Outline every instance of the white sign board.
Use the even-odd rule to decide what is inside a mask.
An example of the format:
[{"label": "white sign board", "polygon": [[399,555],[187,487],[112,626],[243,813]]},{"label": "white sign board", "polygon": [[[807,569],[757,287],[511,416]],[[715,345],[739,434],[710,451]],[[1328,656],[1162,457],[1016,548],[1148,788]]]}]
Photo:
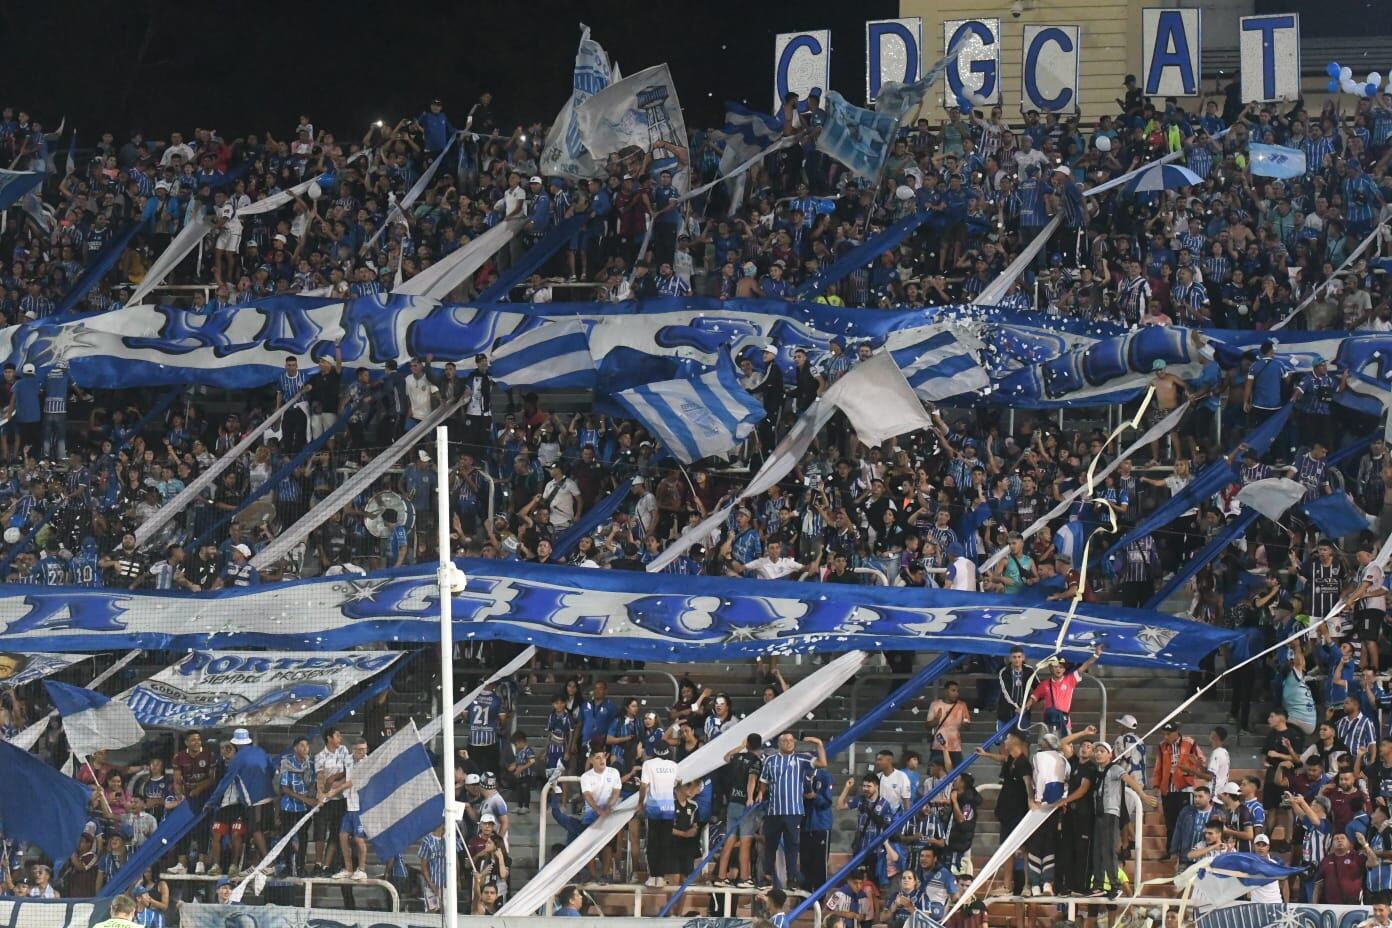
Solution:
[{"label": "white sign board", "polygon": [[1077,113],[1080,81],[1080,27],[1076,25],[1024,25],[1022,44],[1021,112],[1032,110],[1070,114]]},{"label": "white sign board", "polygon": [[830,87],[831,30],[813,30],[802,32],[784,33],[775,35],[774,59],[775,63],[773,113],[779,113],[788,92],[798,93],[800,105],[814,89],[821,95]]},{"label": "white sign board", "polygon": [[1201,40],[1201,11],[1197,9],[1142,9],[1142,91],[1149,97],[1197,96],[1199,92]]},{"label": "white sign board", "polygon": [[872,102],[878,97],[880,87],[886,82],[913,83],[919,79],[922,65],[922,19],[918,17],[872,21],[866,23],[867,60],[866,99]]},{"label": "white sign board", "polygon": [[948,63],[944,93],[945,106],[956,106],[958,96],[966,97],[976,105],[993,105],[1000,102],[1000,42],[1001,28],[999,19],[971,19],[944,21],[944,49],[950,49],[960,40],[955,60]]},{"label": "white sign board", "polygon": [[1300,27],[1298,14],[1284,14],[1242,17],[1240,23],[1240,54],[1241,98],[1244,102],[1257,101],[1265,102],[1296,100],[1300,95]]}]

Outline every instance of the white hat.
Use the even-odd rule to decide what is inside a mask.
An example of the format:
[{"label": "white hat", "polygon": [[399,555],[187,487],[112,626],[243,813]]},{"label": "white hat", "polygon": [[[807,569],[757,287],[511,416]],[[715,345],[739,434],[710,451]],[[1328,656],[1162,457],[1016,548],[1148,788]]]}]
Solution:
[{"label": "white hat", "polygon": [[1054,173],[1060,173],[1070,178],[1073,176],[1070,168],[1063,165],[1059,165],[1054,168]]},{"label": "white hat", "polygon": [[481,824],[490,823],[497,824],[497,819],[493,814],[489,813],[485,813],[480,816],[479,823]]},{"label": "white hat", "polygon": [[1227,782],[1219,791],[1219,795],[1231,795],[1236,796],[1241,794],[1241,790],[1238,784],[1234,782]]},{"label": "white hat", "polygon": [[1253,839],[1253,844],[1270,844],[1270,838],[1264,833],[1258,833]]},{"label": "white hat", "polygon": [[480,782],[480,778],[478,774],[471,773],[467,774],[464,781],[465,785],[478,785]]},{"label": "white hat", "polygon": [[240,746],[252,745],[253,741],[247,728],[236,728],[229,743]]},{"label": "white hat", "polygon": [[1138,722],[1134,715],[1126,714],[1115,719],[1118,724],[1129,730],[1135,730],[1138,726]]},{"label": "white hat", "polygon": [[245,557],[249,558],[252,556],[252,552],[249,546],[240,543],[232,546],[232,550],[242,554]]},{"label": "white hat", "polygon": [[529,183],[533,183],[542,184],[544,180],[539,176],[534,175],[529,179]]},{"label": "white hat", "polygon": [[36,370],[35,365],[31,363],[25,363],[20,371],[24,375],[33,375]]},{"label": "white hat", "polygon": [[157,193],[159,190],[170,191],[171,189],[171,185],[165,181],[160,181],[155,184],[154,188]]},{"label": "white hat", "polygon": [[770,342],[760,346],[760,350],[765,353],[772,353],[777,354],[778,349],[776,345]]}]

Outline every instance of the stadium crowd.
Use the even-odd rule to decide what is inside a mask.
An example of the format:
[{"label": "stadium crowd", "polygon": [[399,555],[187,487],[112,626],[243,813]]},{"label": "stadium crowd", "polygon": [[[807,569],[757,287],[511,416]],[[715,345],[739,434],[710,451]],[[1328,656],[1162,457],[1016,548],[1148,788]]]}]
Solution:
[{"label": "stadium crowd", "polygon": [[[1267,352],[1233,371],[1211,362],[1190,382],[1159,371],[1154,380],[1161,409],[1195,403],[1173,436],[1037,534],[1021,536],[1086,476],[1089,465],[1117,453],[1102,428],[998,411],[933,409],[934,429],[868,448],[834,420],[790,477],[666,568],[670,573],[1026,593],[1141,606],[1188,553],[1213,538],[1238,512],[1230,490],[1081,576],[1078,562],[1087,528],[1109,511],[1123,532],[1237,445],[1245,481],[1288,471],[1315,497],[1350,492],[1379,528],[1328,540],[1307,519],[1261,520],[1179,593],[1173,609],[1206,623],[1256,630],[1250,641],[1273,643],[1342,600],[1350,617],[1233,679],[1230,727],[1202,733],[1167,726],[1158,744],[1127,731],[1113,744],[1071,719],[1072,693],[1088,666],[1024,667],[1023,654],[985,663],[996,682],[969,702],[952,683],[930,709],[920,751],[880,753],[872,773],[835,782],[821,745],[788,732],[753,737],[715,776],[699,783],[676,783],[675,764],[736,716],[731,696],[690,684],[669,711],[611,699],[579,662],[545,654],[518,685],[562,685],[535,743],[508,725],[509,686],[489,691],[471,711],[455,789],[467,801],[463,850],[471,911],[490,912],[508,896],[508,832],[557,770],[582,776],[546,809],[573,835],[627,793],[642,795],[646,815],[591,867],[590,878],[680,882],[700,855],[701,828],[730,836],[706,878],[752,887],[770,915],[825,879],[829,834],[836,814],[855,815],[855,848],[885,832],[892,815],[941,779],[966,750],[960,731],[973,709],[1036,723],[992,756],[1000,763],[996,815],[1006,830],[1034,806],[1065,800],[1017,861],[1015,889],[1047,895],[1121,892],[1140,805],[1163,807],[1171,855],[1182,864],[1230,847],[1278,856],[1307,869],[1260,892],[1326,901],[1392,901],[1392,692],[1383,569],[1376,540],[1392,528],[1392,463],[1382,440],[1331,467],[1326,458],[1375,428],[1354,415],[1331,416],[1330,401],[1344,386],[1326,363],[1294,376]],[[1334,270],[1378,221],[1388,190],[1392,99],[1363,100],[1350,112],[1243,104],[1232,87],[1187,113],[1178,100],[1146,101],[1129,79],[1116,114],[1084,126],[1029,112],[1022,128],[989,111],[920,121],[895,142],[886,179],[867,188],[815,150],[819,102],[778,116],[799,144],[769,157],[731,204],[723,186],[709,197],[667,210],[680,189],[717,175],[722,139],[707,131],[670,150],[679,175],[647,173],[652,153],[611,161],[607,177],[580,184],[538,175],[543,125],[502,119],[489,93],[459,117],[440,102],[358,139],[317,127],[307,114],[284,135],[223,138],[206,129],[152,138],[109,134],[81,158],[24,111],[0,114],[0,150],[51,172],[39,206],[15,207],[1,235],[0,315],[9,325],[53,313],[88,261],[133,224],[148,223],[111,277],[86,294],[79,313],[115,309],[153,260],[197,211],[212,210],[215,232],[175,274],[192,314],[277,294],[371,296],[407,279],[505,217],[527,215],[519,247],[506,249],[456,292],[467,301],[510,265],[529,242],[569,215],[594,219],[515,299],[780,298],[863,239],[917,209],[936,215],[906,242],[818,298],[833,304],[877,308],[942,305],[972,298],[1058,213],[1065,217],[1055,239],[1004,302],[1024,312],[1112,321],[1267,329],[1312,295],[1294,323],[1322,330],[1392,331],[1385,278],[1366,260],[1331,282]],[[151,416],[155,397],[140,389],[88,392],[63,368],[3,370],[0,506],[8,583],[203,591],[434,560],[435,466],[426,452],[383,478],[319,528],[302,553],[260,572],[248,560],[281,531],[439,403],[466,396],[452,424],[451,536],[456,554],[640,571],[687,527],[727,501],[800,411],[851,368],[869,347],[834,341],[828,353],[800,351],[789,372],[762,356],[741,359],[770,424],[731,460],[675,467],[641,426],[494,387],[487,358],[417,359],[377,380],[329,359],[301,371],[292,358],[271,392],[189,394]],[[307,839],[281,862],[286,872],[365,877],[350,770],[380,740],[370,725],[360,745],[333,729],[299,741],[279,760],[281,794],[262,808],[233,800],[166,863],[170,871],[235,872],[316,801],[330,802],[310,865]],[[839,926],[904,923],[960,894],[982,797],[969,775],[870,856],[825,903]],[[63,874],[66,895],[90,894],[140,844],[173,799],[217,782],[219,766],[252,740],[243,729],[212,749],[190,732],[175,752],[126,769],[96,757],[77,774],[101,785],[84,842]],[[294,406],[275,436],[266,437],[148,545],[135,530],[280,405]],[[1203,184],[1162,195],[1083,198],[1078,186],[1179,151]],[[1284,183],[1247,170],[1248,140],[1303,149],[1309,171]],[[4,892],[50,896],[52,862],[9,844]],[[1264,456],[1236,444],[1250,423],[1293,398],[1299,415]],[[556,539],[616,487],[632,483],[629,501],[604,525],[561,552]],[[1231,732],[1261,730],[1265,768],[1233,776],[1224,744]],[[240,220],[237,209],[315,175],[333,175],[322,192]],[[133,889],[137,922],[160,928],[170,888],[153,872]],[[13,690],[4,697],[3,734],[12,735],[47,711],[42,695]],[[436,905],[449,841],[433,834],[419,848],[421,888]],[[404,224],[387,222],[387,210],[464,133]],[[347,428],[303,465],[284,464],[345,408],[353,409]],[[38,751],[56,765],[65,755],[56,723]],[[637,259],[649,222],[655,224],[650,261]],[[557,900],[563,915],[579,910],[571,887]],[[982,557],[1002,547],[1011,552],[990,571]],[[405,879],[403,861],[384,862],[388,878]],[[1222,655],[1196,682],[1243,655]]]}]

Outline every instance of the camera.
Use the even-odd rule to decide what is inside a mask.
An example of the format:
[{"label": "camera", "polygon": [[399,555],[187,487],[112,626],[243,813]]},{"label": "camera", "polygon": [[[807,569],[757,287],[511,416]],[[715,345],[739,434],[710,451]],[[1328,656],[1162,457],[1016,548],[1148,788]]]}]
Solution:
[{"label": "camera", "polygon": [[1023,0],[1014,0],[1010,7],[1010,13],[1013,18],[1021,18],[1024,8]]}]

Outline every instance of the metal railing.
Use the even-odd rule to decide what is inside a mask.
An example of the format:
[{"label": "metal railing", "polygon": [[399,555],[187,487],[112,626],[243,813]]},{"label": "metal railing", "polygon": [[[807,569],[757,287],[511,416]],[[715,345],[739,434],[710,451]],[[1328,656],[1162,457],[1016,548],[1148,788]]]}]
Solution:
[{"label": "metal railing", "polygon": [[[631,894],[634,917],[641,917],[644,893],[665,898],[667,890],[676,888],[654,888],[639,884],[605,884],[583,883],[578,886],[585,893],[613,893]],[[741,888],[730,886],[694,885],[687,890],[687,894],[706,894],[723,897],[723,911],[727,917],[732,917],[734,898],[740,896],[755,896],[763,892],[756,888]],[[813,902],[813,928],[822,928],[822,914],[820,902]],[[811,894],[803,890],[787,889],[787,895],[790,900],[805,898]]]},{"label": "metal railing", "polygon": [[[849,701],[849,718],[848,727],[853,726],[858,719],[858,705],[860,685],[867,679],[876,682],[891,680],[904,680],[913,676],[915,672],[882,672],[867,676],[857,676],[852,680]],[[1108,713],[1108,695],[1105,683],[1099,678],[1090,673],[1083,675],[1083,682],[1090,680],[1097,684],[1101,693],[1100,722],[1098,726],[1098,740],[1106,740]],[[852,742],[847,749],[847,774],[854,774],[859,742]],[[963,681],[975,681],[982,678],[990,678],[990,674],[975,673],[954,677],[959,683]],[[934,681],[935,696],[942,681]]]},{"label": "metal railing", "polygon": [[[401,912],[400,897],[395,885],[387,881],[378,879],[359,880],[326,878],[322,877],[280,878],[271,877],[267,880],[266,889],[289,886],[303,886],[304,892],[303,908],[339,908],[321,899],[316,903],[314,899],[314,888],[335,887],[346,890],[365,888],[382,891],[390,902],[390,908],[384,911]],[[171,884],[180,883],[194,884],[193,889],[201,883],[214,888],[222,877],[203,874],[172,874],[165,872],[159,878]],[[355,910],[364,908],[359,901],[354,900],[351,907]]]},{"label": "metal railing", "polygon": [[[1104,897],[1042,896],[1020,897],[1012,895],[987,896],[985,906],[1015,904],[1016,910],[1012,924],[1028,924],[1027,909],[1032,906],[1038,906],[1049,913],[1050,921],[1058,908],[1063,907],[1066,918],[1072,921],[1077,919],[1079,907],[1098,906],[1119,910],[1130,908],[1134,911],[1159,909],[1160,918],[1157,924],[1164,924],[1169,912],[1178,912],[1184,903],[1183,899],[1170,897],[1120,896],[1114,899]],[[1192,913],[1193,907],[1191,902],[1187,907]],[[1034,914],[1042,915],[1043,911]]]}]

